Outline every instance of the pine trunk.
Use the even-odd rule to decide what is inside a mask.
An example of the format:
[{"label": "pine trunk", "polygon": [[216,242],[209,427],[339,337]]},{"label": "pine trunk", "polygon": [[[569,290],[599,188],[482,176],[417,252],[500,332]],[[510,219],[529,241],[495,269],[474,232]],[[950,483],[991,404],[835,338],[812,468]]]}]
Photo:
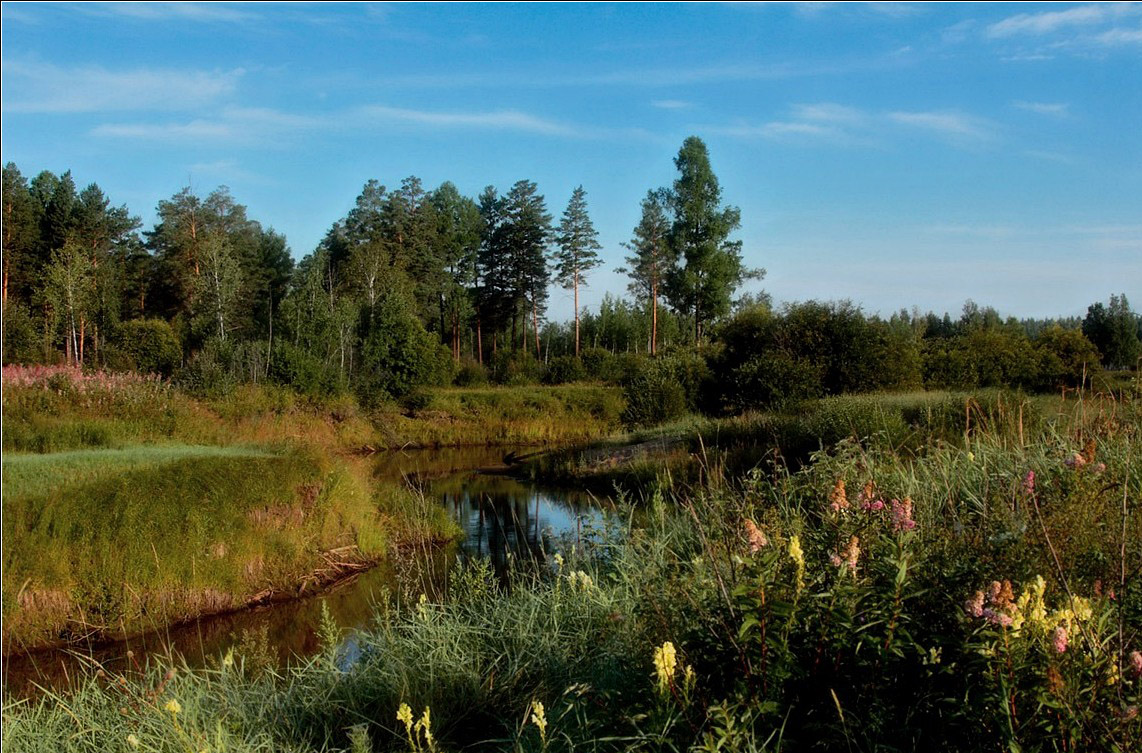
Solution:
[{"label": "pine trunk", "polygon": [[574,282],[574,297],[575,319],[575,355],[578,359],[580,355],[580,322],[578,298],[578,275],[576,274]]}]

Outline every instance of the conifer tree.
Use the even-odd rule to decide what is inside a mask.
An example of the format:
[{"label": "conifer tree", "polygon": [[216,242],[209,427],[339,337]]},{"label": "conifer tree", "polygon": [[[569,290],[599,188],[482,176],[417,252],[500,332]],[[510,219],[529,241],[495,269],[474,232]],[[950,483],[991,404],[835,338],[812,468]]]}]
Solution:
[{"label": "conifer tree", "polygon": [[554,254],[556,269],[556,279],[565,289],[569,288],[574,290],[575,334],[575,355],[579,356],[580,348],[579,285],[584,284],[583,275],[601,263],[597,252],[602,248],[597,239],[597,233],[588,214],[584,189],[581,185],[574,190],[556,233],[558,248]]}]

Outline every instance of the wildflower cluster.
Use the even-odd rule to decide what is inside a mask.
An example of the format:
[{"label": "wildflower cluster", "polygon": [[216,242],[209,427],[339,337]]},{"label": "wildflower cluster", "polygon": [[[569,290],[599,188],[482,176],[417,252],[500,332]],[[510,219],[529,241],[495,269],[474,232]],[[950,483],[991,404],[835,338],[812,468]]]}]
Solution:
[{"label": "wildflower cluster", "polygon": [[570,573],[566,576],[570,585],[573,590],[577,590],[585,592],[590,591],[595,587],[593,579],[585,572],[581,570],[577,570]]},{"label": "wildflower cluster", "polygon": [[[671,695],[673,691],[681,690],[684,696],[688,696],[696,681],[696,675],[690,665],[680,664],[674,644],[667,640],[662,646],[655,649],[653,658],[656,687],[660,696],[665,697]],[[682,682],[680,688],[677,684],[676,679],[681,665]]]},{"label": "wildflower cluster", "polygon": [[410,748],[414,753],[424,750],[434,753],[436,749],[436,743],[431,728],[430,708],[426,706],[420,719],[414,722],[411,707],[406,703],[401,702],[395,718],[404,725]]},{"label": "wildflower cluster", "polygon": [[768,538],[763,530],[756,525],[753,521],[747,518],[743,520],[743,529],[749,548],[751,554],[755,554],[768,545]]}]

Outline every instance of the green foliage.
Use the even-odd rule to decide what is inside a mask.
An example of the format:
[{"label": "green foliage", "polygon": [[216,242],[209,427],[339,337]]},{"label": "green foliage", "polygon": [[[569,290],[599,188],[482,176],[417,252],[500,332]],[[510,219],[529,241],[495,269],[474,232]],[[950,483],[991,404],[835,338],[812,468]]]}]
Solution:
[{"label": "green foliage", "polygon": [[312,396],[322,396],[336,393],[340,386],[336,373],[324,362],[311,352],[296,346],[291,343],[279,341],[274,346],[269,372],[270,378],[281,385],[290,387],[302,394]]},{"label": "green foliage", "polygon": [[554,385],[580,381],[584,380],[588,373],[581,359],[571,356],[558,356],[547,363],[544,372],[543,383]]},{"label": "green foliage", "polygon": [[114,348],[125,358],[125,367],[147,374],[158,374],[169,378],[179,366],[182,358],[182,349],[176,333],[169,323],[160,319],[141,319],[121,323],[117,329]]},{"label": "green foliage", "polygon": [[1131,309],[1125,294],[1111,296],[1107,307],[1100,302],[1091,305],[1082,323],[1082,332],[1097,349],[1101,355],[1104,367],[1117,369],[1134,367],[1142,352],[1142,342],[1139,338],[1139,317]]},{"label": "green foliage", "polygon": [[456,386],[461,387],[482,386],[488,382],[488,374],[486,369],[479,363],[471,359],[466,359],[461,364],[457,370],[453,382]]}]

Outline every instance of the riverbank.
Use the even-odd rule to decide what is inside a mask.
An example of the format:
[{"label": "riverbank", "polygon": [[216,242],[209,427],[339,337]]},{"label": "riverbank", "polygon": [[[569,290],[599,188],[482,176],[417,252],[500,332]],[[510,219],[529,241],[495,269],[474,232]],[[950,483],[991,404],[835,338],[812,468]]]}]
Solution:
[{"label": "riverbank", "polygon": [[1073,750],[1131,750],[1142,744],[1141,585],[1142,485],[1138,407],[1087,401],[1066,421],[1018,422],[972,430],[964,443],[933,441],[918,451],[882,441],[844,441],[794,467],[779,461],[742,477],[709,474],[699,483],[659,489],[629,522],[577,547],[572,540],[550,553],[545,569],[517,571],[505,589],[479,561],[453,574],[443,592],[409,602],[381,601],[372,627],[355,635],[352,654],[337,653],[341,631],[326,623],[325,650],[306,665],[280,674],[260,669],[238,648],[204,671],[154,667],[144,680],[94,677],[68,698],[6,707],[3,742],[17,750],[128,750],[132,740],[149,749],[357,751],[399,749],[414,740],[444,751],[474,746],[495,750],[811,750],[1046,750],[1063,738]]},{"label": "riverbank", "polygon": [[418,402],[365,413],[351,399],[306,400],[280,388],[247,386],[215,399],[197,399],[159,380],[127,374],[86,374],[68,369],[7,370],[4,393],[4,506],[3,653],[133,634],[306,592],[382,559],[390,545],[426,545],[459,535],[447,516],[408,489],[400,469],[388,474],[370,458],[387,448],[553,444],[606,434],[617,427],[622,404],[616,389],[597,386],[443,389],[424,394]]}]

